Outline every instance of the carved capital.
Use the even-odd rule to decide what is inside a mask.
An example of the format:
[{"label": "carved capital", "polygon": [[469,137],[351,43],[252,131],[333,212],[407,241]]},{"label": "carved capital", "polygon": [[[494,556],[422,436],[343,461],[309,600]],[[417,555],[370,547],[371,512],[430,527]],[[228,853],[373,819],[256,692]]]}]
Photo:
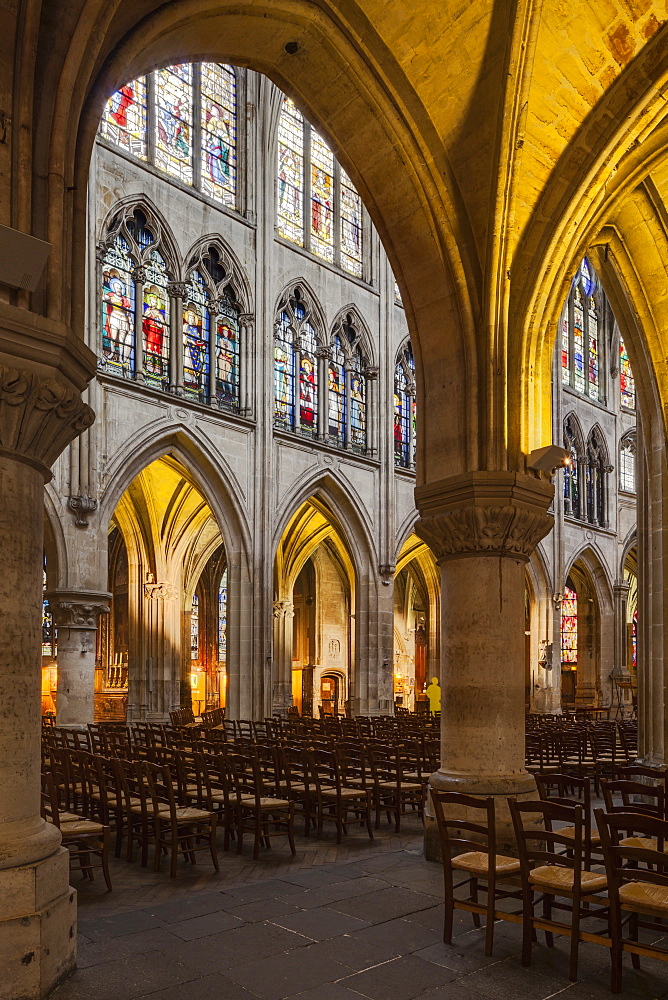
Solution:
[{"label": "carved capital", "polygon": [[147,270],[146,266],[140,265],[135,265],[132,269],[132,276],[136,282],[144,284],[146,280]]},{"label": "carved capital", "polygon": [[315,351],[316,358],[321,359],[328,361],[331,360],[332,354],[331,348],[328,346],[318,346]]},{"label": "carved capital", "polygon": [[170,297],[179,297],[183,298],[187,293],[187,283],[183,282],[170,281],[168,284],[168,293]]},{"label": "carved capital", "polygon": [[423,515],[414,530],[430,547],[439,561],[464,556],[482,555],[501,556],[527,561],[538,543],[550,530],[555,521],[546,512],[554,493],[552,486],[536,478],[508,472],[470,473],[438,483],[416,488],[416,501]]},{"label": "carved capital", "polygon": [[49,468],[69,443],[84,430],[91,426],[94,420],[94,413],[77,392],[53,378],[44,378],[32,371],[0,365],[0,453],[9,453],[15,458],[38,466],[45,475],[50,478]]},{"label": "carved capital", "polygon": [[178,600],[179,593],[177,587],[169,581],[159,582],[160,583],[150,582],[144,584],[144,595],[148,600],[155,601],[172,602]]},{"label": "carved capital", "polygon": [[101,614],[108,614],[110,610],[108,601],[112,595],[108,593],[74,592],[70,591],[57,591],[46,595],[54,625],[58,628],[72,628],[84,630],[96,630],[98,626],[98,619]]},{"label": "carved capital", "polygon": [[73,511],[76,516],[76,525],[79,527],[88,527],[88,516],[98,508],[98,500],[89,496],[74,495],[69,497],[68,502],[68,507]]},{"label": "carved capital", "polygon": [[379,567],[379,572],[382,584],[388,586],[393,582],[395,570],[395,566],[391,564],[381,564]]},{"label": "carved capital", "polygon": [[364,375],[368,381],[374,381],[378,379],[379,375],[379,367],[366,367],[364,371]]},{"label": "carved capital", "polygon": [[287,600],[273,602],[273,615],[274,619],[281,619],[283,618],[290,619],[294,618],[294,604]]}]

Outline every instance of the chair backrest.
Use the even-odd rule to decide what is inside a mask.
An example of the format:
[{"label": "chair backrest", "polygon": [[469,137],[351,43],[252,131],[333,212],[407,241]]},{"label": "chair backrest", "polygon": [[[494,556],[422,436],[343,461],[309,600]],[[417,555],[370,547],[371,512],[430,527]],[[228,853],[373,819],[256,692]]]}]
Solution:
[{"label": "chair backrest", "polygon": [[[460,793],[430,788],[430,794],[440,839],[443,864],[448,865],[452,857],[458,854],[474,851],[486,853],[489,858],[489,871],[493,874],[496,849],[495,816],[495,797],[480,798]],[[462,836],[463,833],[471,833],[471,837]]]},{"label": "chair backrest", "polygon": [[177,802],[170,767],[165,764],[157,764],[146,761],[136,766],[144,772],[152,805],[154,816],[160,815],[164,817],[164,807],[169,806],[170,818],[175,822]]},{"label": "chair backrest", "polygon": [[[664,819],[664,801],[665,794],[663,786],[645,784],[644,782],[621,779],[613,780],[601,779],[601,786],[607,814],[623,811],[638,812]],[[614,795],[621,797],[621,805],[616,805],[614,801]]]},{"label": "chair backrest", "polygon": [[[663,852],[668,843],[668,821],[630,811],[607,813],[597,807],[595,814],[605,861],[609,892],[615,895],[624,882],[646,882],[668,888],[668,854]],[[629,830],[644,843],[656,842],[656,849],[646,846],[619,843],[629,837]],[[639,869],[639,865],[647,866]]]},{"label": "chair backrest", "polygon": [[[514,827],[523,879],[528,880],[531,869],[543,865],[569,868],[574,871],[573,894],[579,896],[581,888],[581,873],[584,856],[584,827],[583,806],[577,802],[570,805],[540,800],[519,802],[513,798],[507,798]],[[563,836],[552,825],[558,822],[564,823],[573,828],[569,836]]]},{"label": "chair backrest", "polygon": [[570,805],[577,801],[581,802],[584,808],[584,823],[590,823],[591,792],[589,778],[578,778],[570,775],[556,773],[554,774],[536,774],[535,778],[540,798],[544,801],[558,802],[566,805]]}]

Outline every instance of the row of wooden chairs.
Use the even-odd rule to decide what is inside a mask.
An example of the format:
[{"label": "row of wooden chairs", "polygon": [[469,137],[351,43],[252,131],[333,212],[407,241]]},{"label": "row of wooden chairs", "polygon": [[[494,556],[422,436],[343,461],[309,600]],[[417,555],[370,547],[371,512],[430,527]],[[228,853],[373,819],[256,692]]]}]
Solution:
[{"label": "row of wooden chairs", "polygon": [[[668,950],[638,940],[640,928],[665,933],[668,916],[668,822],[665,817],[666,775],[639,773],[650,769],[635,767],[635,776],[644,780],[601,779],[605,810],[595,809],[596,831],[591,829],[589,782],[569,775],[537,776],[540,800],[524,802],[508,799],[517,845],[517,858],[496,854],[495,800],[431,789],[432,802],[441,842],[445,889],[444,942],[452,943],[454,909],[470,912],[477,927],[485,915],[485,953],[492,955],[495,920],[509,920],[523,926],[522,964],[529,966],[537,929],[545,932],[547,945],[552,947],[554,934],[565,934],[571,938],[569,974],[572,981],[577,978],[579,942],[588,941],[610,948],[612,959],[611,992],[621,992],[623,952],[631,952],[634,967],[638,968],[640,954],[668,960]],[[521,900],[521,910],[510,911],[498,905],[508,899]],[[464,898],[454,896],[463,885],[469,890]],[[488,894],[485,902],[478,901],[480,890]],[[589,930],[591,921],[598,921],[601,925]],[[582,801],[573,801],[572,794],[582,795]],[[556,919],[563,912],[569,919]],[[455,875],[464,879],[455,884]]]}]

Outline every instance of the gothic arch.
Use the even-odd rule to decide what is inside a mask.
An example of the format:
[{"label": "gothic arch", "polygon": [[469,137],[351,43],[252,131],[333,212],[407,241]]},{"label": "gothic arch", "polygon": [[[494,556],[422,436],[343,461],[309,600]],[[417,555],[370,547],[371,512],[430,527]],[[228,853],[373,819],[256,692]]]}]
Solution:
[{"label": "gothic arch", "polygon": [[253,309],[252,287],[245,270],[242,266],[237,256],[219,234],[213,233],[198,238],[189,248],[183,257],[182,272],[184,278],[192,268],[197,266],[197,258],[206,251],[209,247],[213,247],[219,255],[236,293],[237,303],[242,312],[251,313]]},{"label": "gothic arch", "polygon": [[614,605],[612,583],[610,571],[601,558],[599,553],[588,543],[580,548],[570,560],[564,574],[564,581],[570,576],[576,563],[580,565],[587,573],[598,600],[600,612],[612,614]]},{"label": "gothic arch", "polygon": [[[265,73],[296,100],[310,119],[323,129],[336,155],[359,190],[387,250],[401,286],[419,368],[421,349],[429,350],[430,370],[427,380],[430,402],[449,418],[425,431],[419,444],[422,457],[429,456],[432,478],[462,470],[477,452],[475,411],[478,366],[474,315],[478,307],[474,286],[479,270],[470,222],[437,130],[400,67],[369,23],[365,28],[365,46],[340,10],[317,9],[303,0],[256,0],[242,9],[228,0],[214,3],[190,0],[146,10],[140,24],[126,1],[111,10],[99,0],[84,0],[67,49],[45,65],[41,88],[51,99],[43,101],[34,127],[37,157],[44,165],[40,175],[52,178],[50,211],[32,229],[54,245],[48,265],[46,307],[50,316],[70,321],[80,333],[84,323],[83,261],[78,249],[85,245],[85,196],[90,150],[106,98],[128,79],[171,61],[177,52],[180,59],[221,59]],[[285,45],[298,37],[299,57],[286,53]],[[464,435],[467,411],[471,433]],[[365,16],[354,8],[348,16]]]},{"label": "gothic arch", "polygon": [[101,500],[99,517],[103,523],[108,523],[122,495],[138,473],[153,461],[170,453],[183,467],[210,505],[215,517],[227,552],[240,552],[246,564],[252,549],[252,541],[244,508],[245,504],[238,484],[222,455],[209,442],[209,454],[192,436],[190,429],[182,426],[176,430],[171,423],[170,428],[161,431],[151,424],[125,443],[125,447],[114,458],[114,466]]},{"label": "gothic arch", "polygon": [[289,301],[295,289],[299,289],[311,316],[319,345],[324,346],[326,342],[328,329],[325,313],[318,297],[307,280],[302,277],[298,277],[286,283],[277,297],[273,315],[274,319]]},{"label": "gothic arch", "polygon": [[364,359],[369,367],[373,367],[375,363],[372,337],[367,323],[357,306],[351,303],[339,309],[329,328],[328,343],[330,343],[340,323],[346,322],[348,315],[352,317],[354,325],[358,333],[358,338],[355,346],[360,347]]},{"label": "gothic arch", "polygon": [[272,549],[276,551],[286,528],[295,514],[303,504],[314,497],[322,500],[337,520],[342,532],[342,537],[348,545],[352,561],[359,580],[365,563],[370,567],[370,579],[377,580],[377,560],[371,527],[367,513],[359,496],[350,483],[338,480],[331,471],[323,473],[322,469],[316,469],[307,479],[299,481],[284,498],[276,513]]},{"label": "gothic arch", "polygon": [[117,201],[107,213],[99,226],[97,236],[97,245],[106,248],[112,244],[114,236],[119,229],[114,223],[118,219],[122,229],[123,220],[138,210],[146,216],[148,227],[155,231],[155,247],[160,250],[175,281],[180,279],[182,270],[181,257],[177,241],[171,228],[164,215],[146,194],[130,195]]}]

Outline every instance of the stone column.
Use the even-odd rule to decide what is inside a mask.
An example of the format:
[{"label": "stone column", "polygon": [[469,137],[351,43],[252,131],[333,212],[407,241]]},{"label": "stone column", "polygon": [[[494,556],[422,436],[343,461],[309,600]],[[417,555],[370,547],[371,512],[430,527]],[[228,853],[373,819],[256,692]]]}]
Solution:
[{"label": "stone column", "polygon": [[293,704],[292,689],[292,665],[294,605],[289,599],[274,601],[273,608],[274,636],[273,655],[273,686],[272,711],[284,715]]},{"label": "stone column", "polygon": [[76,894],[69,887],[69,857],[60,846],[60,832],[40,817],[41,670],[40,665],[44,497],[44,482],[51,478],[49,467],[70,441],[93,422],[93,414],[63,375],[59,379],[43,374],[50,369],[31,370],[0,364],[0,549],[5,555],[0,581],[0,702],[3,716],[0,731],[0,937],[2,957],[3,995],[31,1000],[44,996],[74,967],[76,943]]},{"label": "stone column", "polygon": [[[477,472],[416,488],[416,501],[422,516],[415,529],[434,551],[441,570],[441,687],[441,769],[430,778],[433,787],[496,798],[498,849],[501,854],[515,849],[506,796],[535,793],[535,780],[525,769],[524,736],[524,684],[525,662],[524,608],[525,566],[535,546],[554,524],[546,511],[554,493],[551,483],[530,476],[504,472]],[[433,821],[426,828],[426,854],[433,859],[438,852]]]},{"label": "stone column", "polygon": [[[621,701],[622,707],[630,707],[632,703],[630,683],[631,675],[627,661],[627,609],[629,589],[629,583],[624,580],[618,580],[613,587],[614,609],[614,642],[613,646],[614,662],[613,669],[610,676],[613,681],[612,700],[611,706],[614,712]],[[619,690],[615,689],[615,681],[621,682],[625,686]]]},{"label": "stone column", "polygon": [[94,692],[97,626],[100,614],[108,613],[110,594],[75,591],[58,591],[46,595],[58,634],[57,658],[58,668],[58,679],[56,709],[58,725],[85,725],[94,721]]}]

